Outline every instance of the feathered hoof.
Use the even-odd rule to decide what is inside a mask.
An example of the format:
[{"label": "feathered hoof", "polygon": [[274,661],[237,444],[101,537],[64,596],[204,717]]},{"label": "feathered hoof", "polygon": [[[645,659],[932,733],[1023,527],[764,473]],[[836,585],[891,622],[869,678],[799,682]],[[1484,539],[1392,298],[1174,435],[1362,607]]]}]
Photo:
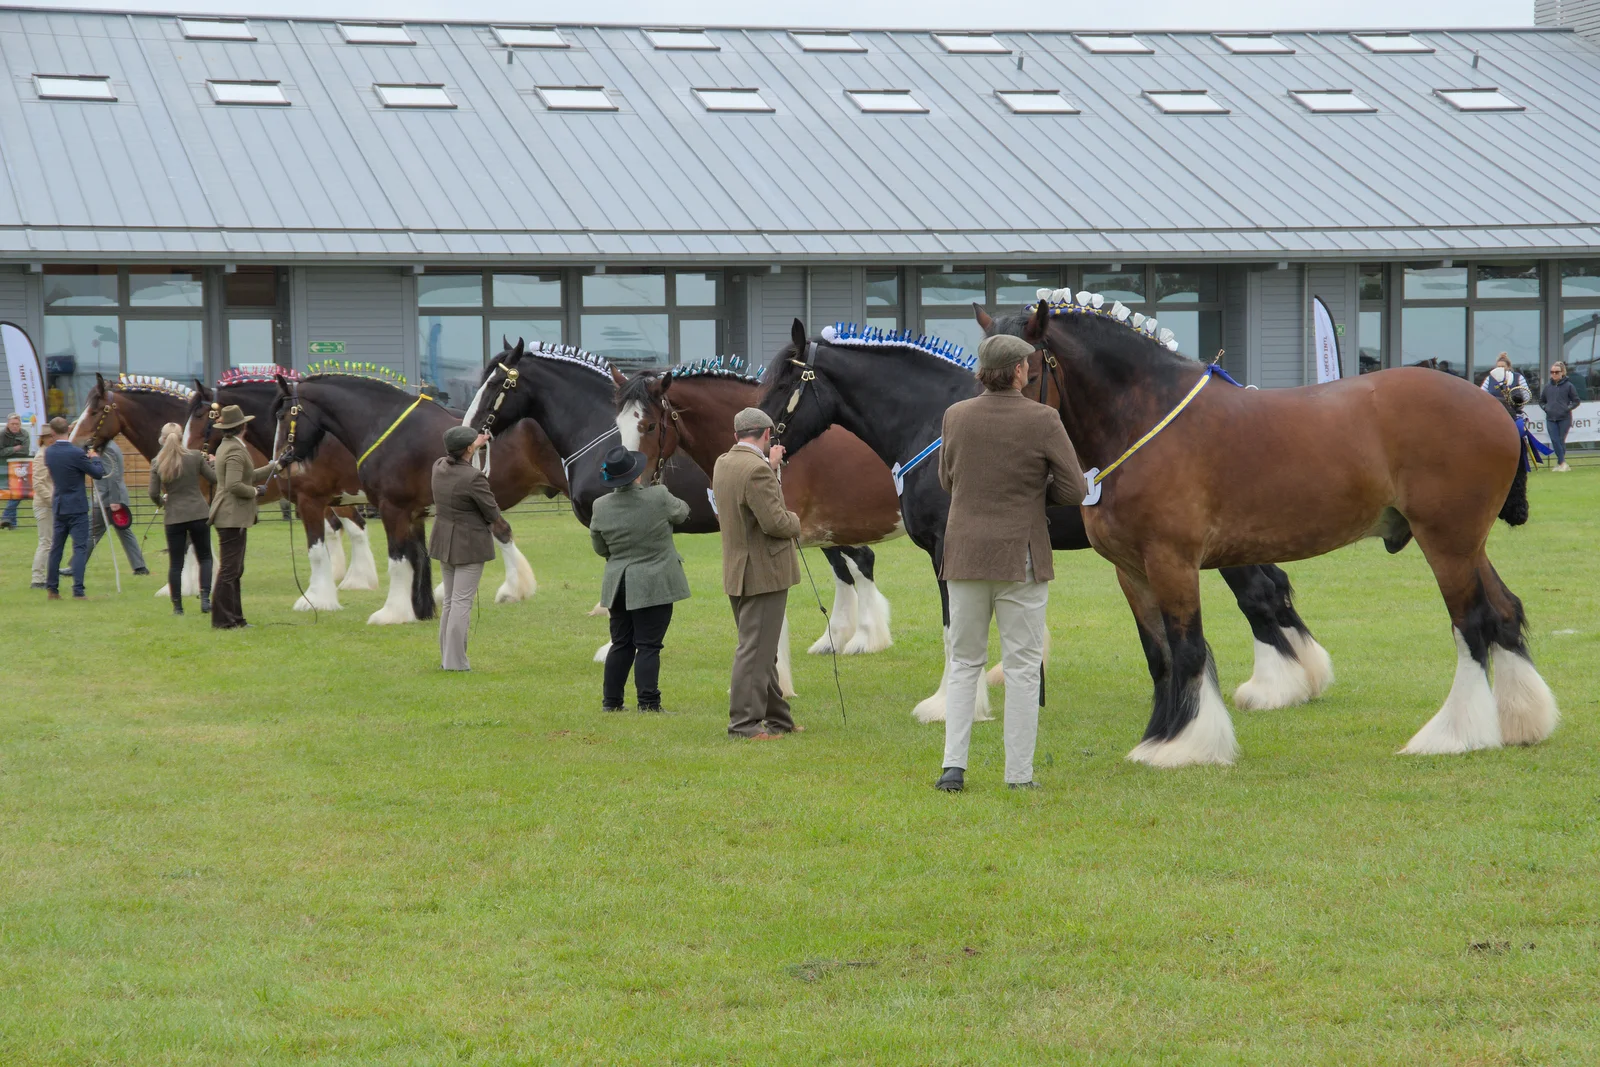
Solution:
[{"label": "feathered hoof", "polygon": [[336,612],[342,610],[342,606],[336,595],[332,597],[316,596],[308,592],[299,598],[292,607],[296,611],[305,612],[314,610],[320,612]]},{"label": "feathered hoof", "polygon": [[926,724],[940,722],[944,722],[946,718],[946,702],[944,690],[941,688],[938,692],[918,703],[913,710],[913,716],[920,722]]},{"label": "feathered hoof", "polygon": [[610,641],[601,645],[592,658],[593,663],[594,662],[603,664],[606,660],[612,646]]}]

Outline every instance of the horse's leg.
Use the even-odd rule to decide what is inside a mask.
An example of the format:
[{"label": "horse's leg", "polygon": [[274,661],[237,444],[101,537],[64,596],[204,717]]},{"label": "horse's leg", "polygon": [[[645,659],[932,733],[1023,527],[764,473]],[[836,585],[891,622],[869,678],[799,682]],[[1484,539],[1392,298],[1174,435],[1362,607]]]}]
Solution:
[{"label": "horse's leg", "polygon": [[[995,666],[991,667],[986,675],[986,680],[989,686],[1004,686],[1004,663],[997,662]],[[1046,628],[1044,632],[1042,641],[1043,653],[1041,669],[1047,669],[1050,657],[1051,647],[1050,631]]]},{"label": "horse's leg", "polygon": [[1493,669],[1493,694],[1496,702],[1502,740],[1506,744],[1536,744],[1548,738],[1559,722],[1559,711],[1553,694],[1532,663],[1526,644],[1526,619],[1521,601],[1508,588],[1485,557],[1480,569],[1485,593],[1484,603],[1494,612],[1496,624],[1491,642]]},{"label": "horse's leg", "polygon": [[808,650],[809,654],[819,655],[844,651],[847,643],[857,630],[857,609],[858,599],[853,577],[846,563],[843,549],[836,547],[826,547],[822,551],[835,576],[835,597],[825,631]]},{"label": "horse's leg", "polygon": [[311,575],[308,586],[293,606],[296,611],[339,611],[342,606],[339,601],[326,534],[326,512],[321,502],[304,495],[297,494],[297,502],[306,536]]},{"label": "horse's leg", "polygon": [[495,594],[495,603],[519,602],[537,593],[537,581],[531,565],[512,537],[508,536],[506,540],[498,543],[506,570],[506,578]]},{"label": "horse's leg", "polygon": [[1288,628],[1280,624],[1279,612],[1283,599],[1280,587],[1261,566],[1220,568],[1220,573],[1232,592],[1252,631],[1254,648],[1253,674],[1235,690],[1235,706],[1245,710],[1277,709],[1305,702],[1312,696],[1311,680],[1306,668],[1299,660]]},{"label": "horse's leg", "polygon": [[328,547],[333,580],[336,585],[343,580],[348,571],[348,562],[341,534],[339,519],[334,510],[330,508],[324,514],[324,540]]},{"label": "horse's leg", "polygon": [[[1156,767],[1169,768],[1200,764],[1230,765],[1239,754],[1232,725],[1218,687],[1214,662],[1202,628],[1197,569],[1185,560],[1147,560],[1144,582],[1129,574],[1134,589],[1128,595],[1141,622],[1141,636],[1158,611],[1169,662],[1165,686],[1157,682],[1150,721],[1143,739],[1126,758]],[[1148,641],[1145,650],[1155,676],[1155,663]]]},{"label": "horse's leg", "polygon": [[411,516],[408,510],[384,502],[379,505],[388,545],[387,551],[389,587],[384,605],[369,617],[368,624],[378,625],[407,623],[418,621],[413,598],[413,587],[418,568],[408,555],[408,542],[411,535]]},{"label": "horse's leg", "polygon": [[868,546],[854,546],[843,550],[846,567],[854,581],[857,611],[856,630],[843,651],[847,654],[876,653],[885,650],[893,645],[890,629],[890,604],[875,583],[875,552]]},{"label": "horse's leg", "polygon": [[425,521],[422,517],[412,519],[406,544],[406,553],[412,564],[414,574],[411,594],[414,613],[418,620],[434,619],[436,598],[432,586],[432,562],[427,550],[426,528]]},{"label": "horse's leg", "polygon": [[339,585],[339,589],[376,591],[380,586],[375,559],[373,555],[366,521],[359,509],[348,509],[348,515],[340,513],[340,523],[350,540],[350,563],[343,581]]},{"label": "horse's leg", "polygon": [[793,684],[788,615],[786,613],[781,630],[776,657],[778,678],[781,694],[787,699],[797,695]]},{"label": "horse's leg", "polygon": [[192,545],[186,547],[185,561],[180,580],[183,595],[187,597],[194,597],[200,595],[200,566],[198,558]]},{"label": "horse's leg", "polygon": [[[951,670],[950,619],[948,590],[944,580],[938,580],[941,602],[943,632],[944,666],[939,688],[934,694],[920,702],[913,710],[914,717],[922,723],[943,722],[946,718],[946,699]],[[977,686],[974,711],[974,721],[993,721],[990,707],[987,680],[983,678]]]}]

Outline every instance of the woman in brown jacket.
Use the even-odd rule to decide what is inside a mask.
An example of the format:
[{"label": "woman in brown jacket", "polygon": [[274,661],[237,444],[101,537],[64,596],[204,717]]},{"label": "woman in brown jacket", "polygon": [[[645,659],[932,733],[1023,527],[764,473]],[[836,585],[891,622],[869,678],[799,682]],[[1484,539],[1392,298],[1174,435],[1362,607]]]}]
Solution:
[{"label": "woman in brown jacket", "polygon": [[470,462],[472,455],[489,437],[464,426],[453,426],[442,435],[447,455],[435,462],[432,474],[432,493],[436,515],[429,545],[429,555],[440,561],[443,574],[443,598],[440,611],[440,645],[442,670],[470,671],[467,655],[470,616],[484,564],[495,557],[493,530],[505,526],[487,479]]},{"label": "woman in brown jacket", "polygon": [[168,553],[168,586],[174,614],[184,615],[182,600],[182,574],[187,548],[192,546],[200,569],[200,612],[211,613],[212,559],[208,523],[209,506],[199,484],[203,481],[214,487],[217,475],[201,453],[184,448],[182,428],[176,422],[163,425],[159,438],[162,445],[150,467],[148,491],[152,502],[163,509]]}]

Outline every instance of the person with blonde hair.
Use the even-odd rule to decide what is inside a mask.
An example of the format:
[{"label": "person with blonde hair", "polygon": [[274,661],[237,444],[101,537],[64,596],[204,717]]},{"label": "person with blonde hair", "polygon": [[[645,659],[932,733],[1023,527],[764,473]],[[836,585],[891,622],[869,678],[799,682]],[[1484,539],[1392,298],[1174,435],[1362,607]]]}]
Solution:
[{"label": "person with blonde hair", "polygon": [[37,531],[37,545],[33,560],[31,589],[46,589],[47,564],[53,540],[53,486],[48,468],[45,462],[45,451],[57,438],[58,432],[54,424],[48,424],[40,429],[39,448],[31,461],[32,505]]},{"label": "person with blonde hair", "polygon": [[1571,472],[1566,460],[1566,441],[1572,422],[1573,414],[1582,399],[1575,385],[1568,375],[1564,362],[1557,361],[1550,366],[1549,381],[1542,390],[1540,401],[1545,417],[1547,431],[1556,461],[1555,472]]},{"label": "person with blonde hair", "polygon": [[209,505],[200,487],[201,480],[215,486],[216,474],[202,453],[184,447],[182,427],[175,423],[166,423],[159,432],[160,448],[151,465],[149,476],[149,496],[154,504],[163,509],[168,555],[168,586],[175,616],[184,614],[182,598],[182,573],[187,548],[192,546],[200,567],[200,611],[209,614],[212,574],[212,558],[208,525]]}]

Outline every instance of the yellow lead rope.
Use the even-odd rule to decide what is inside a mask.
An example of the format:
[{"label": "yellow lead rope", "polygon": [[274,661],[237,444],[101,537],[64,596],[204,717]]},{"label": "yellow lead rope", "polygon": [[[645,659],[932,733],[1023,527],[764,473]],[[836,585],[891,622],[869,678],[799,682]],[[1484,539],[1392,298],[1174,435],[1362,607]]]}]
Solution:
[{"label": "yellow lead rope", "polygon": [[1172,422],[1193,400],[1213,377],[1209,367],[1206,372],[1185,397],[1160,421],[1103,470],[1093,468],[1085,472],[1089,487],[1082,505],[1088,506],[1098,502],[1100,495],[1100,484],[1116,469]]},{"label": "yellow lead rope", "polygon": [[398,417],[357,460],[358,469],[366,460],[405,420],[423,400],[433,400],[425,394],[419,394],[418,398],[408,407]]}]

